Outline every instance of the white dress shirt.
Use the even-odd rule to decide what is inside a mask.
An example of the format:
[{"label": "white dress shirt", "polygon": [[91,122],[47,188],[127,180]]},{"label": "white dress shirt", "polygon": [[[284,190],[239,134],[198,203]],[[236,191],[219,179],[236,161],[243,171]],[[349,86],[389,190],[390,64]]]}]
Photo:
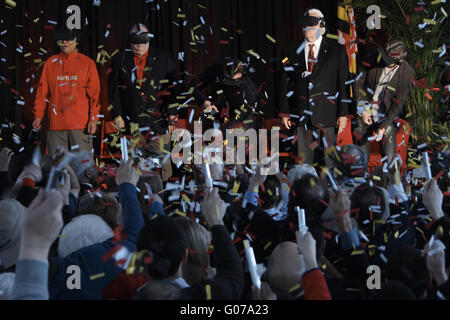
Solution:
[{"label": "white dress shirt", "polygon": [[[314,46],[314,59],[317,60],[322,40],[322,35],[321,35],[313,42]],[[305,39],[305,62],[306,70],[308,70],[308,59],[310,48],[310,44],[312,44]]]},{"label": "white dress shirt", "polygon": [[[386,67],[383,70],[373,96],[372,99],[373,102],[378,102],[379,100],[379,96],[387,86],[392,79],[398,69],[398,64],[395,68],[388,71]],[[372,106],[372,113],[376,122],[380,120],[380,114],[378,114],[379,107],[379,103],[373,103]]]}]

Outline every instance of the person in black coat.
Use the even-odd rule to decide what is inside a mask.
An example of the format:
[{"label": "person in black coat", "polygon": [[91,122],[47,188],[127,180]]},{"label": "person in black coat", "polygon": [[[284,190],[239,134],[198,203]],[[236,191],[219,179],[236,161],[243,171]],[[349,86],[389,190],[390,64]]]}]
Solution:
[{"label": "person in black coat", "polygon": [[378,50],[381,60],[379,65],[364,73],[356,83],[356,97],[358,104],[357,126],[354,130],[355,144],[361,145],[368,156],[370,152],[370,141],[367,139],[374,135],[371,132],[376,131],[375,141],[380,141],[382,156],[387,156],[389,165],[394,160],[396,153],[396,136],[397,130],[393,120],[403,112],[403,106],[409,93],[411,79],[414,75],[414,71],[405,59],[407,55],[406,47],[400,40],[393,40],[386,44],[385,49]]},{"label": "person in black coat", "polygon": [[176,99],[177,77],[176,69],[169,52],[158,48],[150,47],[150,40],[152,36],[145,25],[139,23],[133,26],[129,34],[131,48],[121,52],[114,56],[112,64],[112,71],[109,78],[109,101],[113,107],[112,111],[115,121],[115,125],[120,129],[125,128],[129,129],[130,122],[138,123],[140,127],[148,126],[158,134],[164,133],[167,128],[167,122],[164,115],[169,114],[170,120],[175,120],[176,108],[168,108]]},{"label": "person in black coat", "polygon": [[[194,90],[193,94],[197,103],[202,109],[204,118],[203,125],[204,130],[211,128],[215,122],[223,128],[240,128],[247,129],[253,126],[253,113],[259,94],[257,86],[247,73],[245,62],[234,59],[227,59],[223,62],[218,62],[212,65],[195,79],[192,83]],[[212,91],[210,96],[205,95],[203,90],[209,87]]]},{"label": "person in black coat", "polygon": [[[291,119],[296,118],[298,139],[298,153],[306,163],[310,164],[320,161],[323,155],[316,151],[334,144],[337,138],[336,127],[338,127],[338,133],[342,132],[346,125],[349,112],[348,96],[346,83],[348,76],[348,60],[345,47],[330,39],[323,37],[326,31],[323,14],[318,9],[309,9],[299,22],[303,27],[304,40],[293,43],[287,47],[283,56],[280,74],[280,90],[279,109],[283,126],[289,130],[294,123]],[[327,145],[323,145],[323,137],[327,138]],[[316,149],[316,145],[321,147]]]}]

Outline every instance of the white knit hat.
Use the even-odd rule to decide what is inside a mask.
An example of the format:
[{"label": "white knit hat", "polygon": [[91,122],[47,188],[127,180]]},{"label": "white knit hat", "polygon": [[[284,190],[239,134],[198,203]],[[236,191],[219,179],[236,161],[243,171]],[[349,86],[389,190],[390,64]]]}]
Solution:
[{"label": "white knit hat", "polygon": [[61,236],[58,243],[58,255],[61,257],[65,257],[74,252],[80,249],[94,244],[103,242],[113,237],[113,231],[101,217],[93,214],[84,214],[86,215],[81,215],[74,218],[62,229]]}]

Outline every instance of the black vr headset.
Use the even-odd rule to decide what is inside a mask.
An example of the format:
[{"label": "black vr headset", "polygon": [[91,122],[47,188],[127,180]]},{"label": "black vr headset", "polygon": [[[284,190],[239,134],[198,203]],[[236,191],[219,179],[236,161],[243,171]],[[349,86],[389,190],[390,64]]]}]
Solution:
[{"label": "black vr headset", "polygon": [[304,15],[299,17],[297,22],[299,26],[304,27],[308,27],[315,26],[320,23],[319,27],[324,28],[326,27],[325,21],[323,17],[320,17],[310,16],[309,11],[313,8],[308,8],[305,13]]},{"label": "black vr headset", "polygon": [[393,64],[395,64],[399,65],[402,63],[400,59],[392,56],[388,54],[388,52],[383,48],[379,48],[377,49],[379,56],[381,53],[381,59],[383,62],[385,66],[389,66]]},{"label": "black vr headset", "polygon": [[148,32],[141,30],[139,23],[134,26],[139,30],[137,32],[131,33],[129,35],[129,39],[130,43],[135,44],[149,43],[151,38],[150,34]]},{"label": "black vr headset", "polygon": [[55,29],[54,38],[56,42],[65,40],[70,41],[77,39],[77,33],[75,29],[69,29],[65,26],[61,28],[56,30]]}]

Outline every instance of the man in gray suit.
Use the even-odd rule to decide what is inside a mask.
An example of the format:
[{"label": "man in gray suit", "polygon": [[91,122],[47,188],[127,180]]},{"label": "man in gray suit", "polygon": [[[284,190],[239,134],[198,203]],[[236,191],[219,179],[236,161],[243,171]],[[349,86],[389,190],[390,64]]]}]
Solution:
[{"label": "man in gray suit", "polygon": [[[353,132],[355,144],[361,145],[368,156],[370,152],[370,144],[371,140],[380,141],[382,157],[387,156],[389,165],[394,160],[396,149],[396,135],[397,129],[394,121],[401,112],[409,92],[409,86],[414,75],[414,71],[405,59],[407,55],[405,45],[400,40],[392,40],[386,44],[385,49],[379,49],[379,59],[383,62],[381,66],[371,69],[361,77],[356,83],[356,97],[358,105],[358,114],[356,118],[358,126]],[[374,130],[377,135],[372,135]]]}]

